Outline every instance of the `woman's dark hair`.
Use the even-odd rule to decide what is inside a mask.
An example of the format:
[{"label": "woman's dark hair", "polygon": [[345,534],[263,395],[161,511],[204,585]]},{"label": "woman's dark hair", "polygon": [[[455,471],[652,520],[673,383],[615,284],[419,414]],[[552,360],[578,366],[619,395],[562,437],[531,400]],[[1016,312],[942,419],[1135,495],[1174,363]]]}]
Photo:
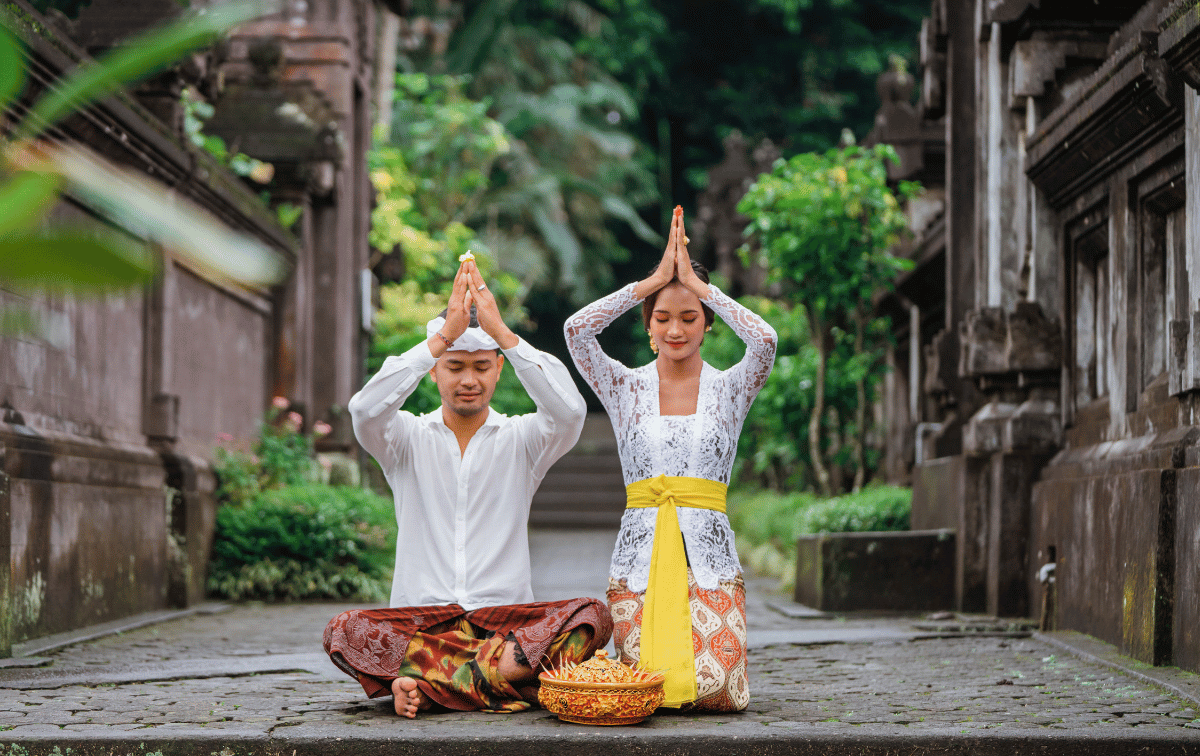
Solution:
[{"label": "woman's dark hair", "polygon": [[[644,328],[648,332],[650,323],[654,308],[660,289],[646,297],[642,304],[642,312]],[[691,266],[697,277],[707,284],[709,280],[709,273],[706,267],[695,260],[691,260]],[[706,327],[712,326],[715,318],[714,313],[707,305],[701,303]],[[680,281],[676,275],[669,283],[674,283]],[[649,271],[650,276],[657,270],[658,265]]]},{"label": "woman's dark hair", "polygon": [[[469,323],[467,327],[478,328],[479,324],[477,318],[477,310],[475,305],[471,305],[469,313]],[[437,316],[445,319],[448,315],[448,308],[444,308]]]}]

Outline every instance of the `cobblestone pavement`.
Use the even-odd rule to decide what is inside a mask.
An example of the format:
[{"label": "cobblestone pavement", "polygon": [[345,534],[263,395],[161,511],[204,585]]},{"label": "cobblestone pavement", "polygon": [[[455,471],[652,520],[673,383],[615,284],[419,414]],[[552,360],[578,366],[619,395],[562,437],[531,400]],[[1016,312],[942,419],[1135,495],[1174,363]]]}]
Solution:
[{"label": "cobblestone pavement", "polygon": [[[78,753],[184,753],[233,755],[247,753],[361,753],[377,741],[412,753],[610,753],[614,747],[640,753],[974,753],[1200,753],[1200,715],[1190,703],[1111,668],[1085,661],[1030,636],[945,637],[920,631],[913,618],[791,619],[767,608],[771,585],[752,580],[748,610],[751,636],[791,639],[793,643],[753,644],[749,656],[752,700],[748,711],[734,715],[658,715],[635,727],[593,728],[564,724],[540,709],[515,715],[438,714],[407,722],[392,715],[390,699],[370,700],[320,653],[320,635],[326,621],[346,605],[243,605],[218,614],[189,617],[58,650],[49,668],[0,670],[0,756],[51,752],[56,745]],[[556,590],[568,590],[570,581],[558,576]],[[561,538],[565,544],[586,536],[574,532]],[[859,638],[856,642],[829,642],[838,636]]]}]

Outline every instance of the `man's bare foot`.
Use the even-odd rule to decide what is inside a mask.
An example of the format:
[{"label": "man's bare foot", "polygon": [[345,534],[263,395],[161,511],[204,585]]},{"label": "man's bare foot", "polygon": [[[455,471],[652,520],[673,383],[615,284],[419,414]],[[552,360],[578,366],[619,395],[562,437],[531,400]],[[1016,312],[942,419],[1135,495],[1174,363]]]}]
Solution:
[{"label": "man's bare foot", "polygon": [[419,710],[427,709],[429,705],[429,700],[419,688],[415,679],[404,677],[393,679],[391,688],[394,696],[394,707],[397,715],[409,718],[415,718]]}]

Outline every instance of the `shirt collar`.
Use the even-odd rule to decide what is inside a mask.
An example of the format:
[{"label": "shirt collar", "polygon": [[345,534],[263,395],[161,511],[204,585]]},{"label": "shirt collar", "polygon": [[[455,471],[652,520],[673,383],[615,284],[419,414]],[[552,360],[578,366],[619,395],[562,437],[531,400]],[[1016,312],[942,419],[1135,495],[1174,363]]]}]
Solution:
[{"label": "shirt collar", "polygon": [[[444,421],[440,404],[439,406],[430,412],[420,417],[429,427],[440,427],[449,430]],[[508,416],[489,406],[489,412],[481,429],[491,427],[498,427],[504,424],[509,420]]]}]

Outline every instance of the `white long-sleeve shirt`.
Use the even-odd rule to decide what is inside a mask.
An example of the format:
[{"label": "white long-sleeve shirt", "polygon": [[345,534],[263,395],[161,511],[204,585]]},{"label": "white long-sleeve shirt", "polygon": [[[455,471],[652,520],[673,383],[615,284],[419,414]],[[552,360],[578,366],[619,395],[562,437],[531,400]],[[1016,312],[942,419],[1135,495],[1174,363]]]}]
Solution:
[{"label": "white long-sleeve shirt", "polygon": [[461,455],[455,434],[444,424],[441,407],[420,417],[399,408],[436,362],[425,342],[386,360],[382,369],[348,402],[358,442],[379,461],[393,492],[398,526],[395,569],[390,599],[390,607],[457,603],[468,610],[486,606],[533,602],[527,524],[532,497],[551,465],[577,443],[586,413],[584,401],[562,361],[522,341],[503,352],[537,407],[537,412],[511,418],[492,409]]}]

